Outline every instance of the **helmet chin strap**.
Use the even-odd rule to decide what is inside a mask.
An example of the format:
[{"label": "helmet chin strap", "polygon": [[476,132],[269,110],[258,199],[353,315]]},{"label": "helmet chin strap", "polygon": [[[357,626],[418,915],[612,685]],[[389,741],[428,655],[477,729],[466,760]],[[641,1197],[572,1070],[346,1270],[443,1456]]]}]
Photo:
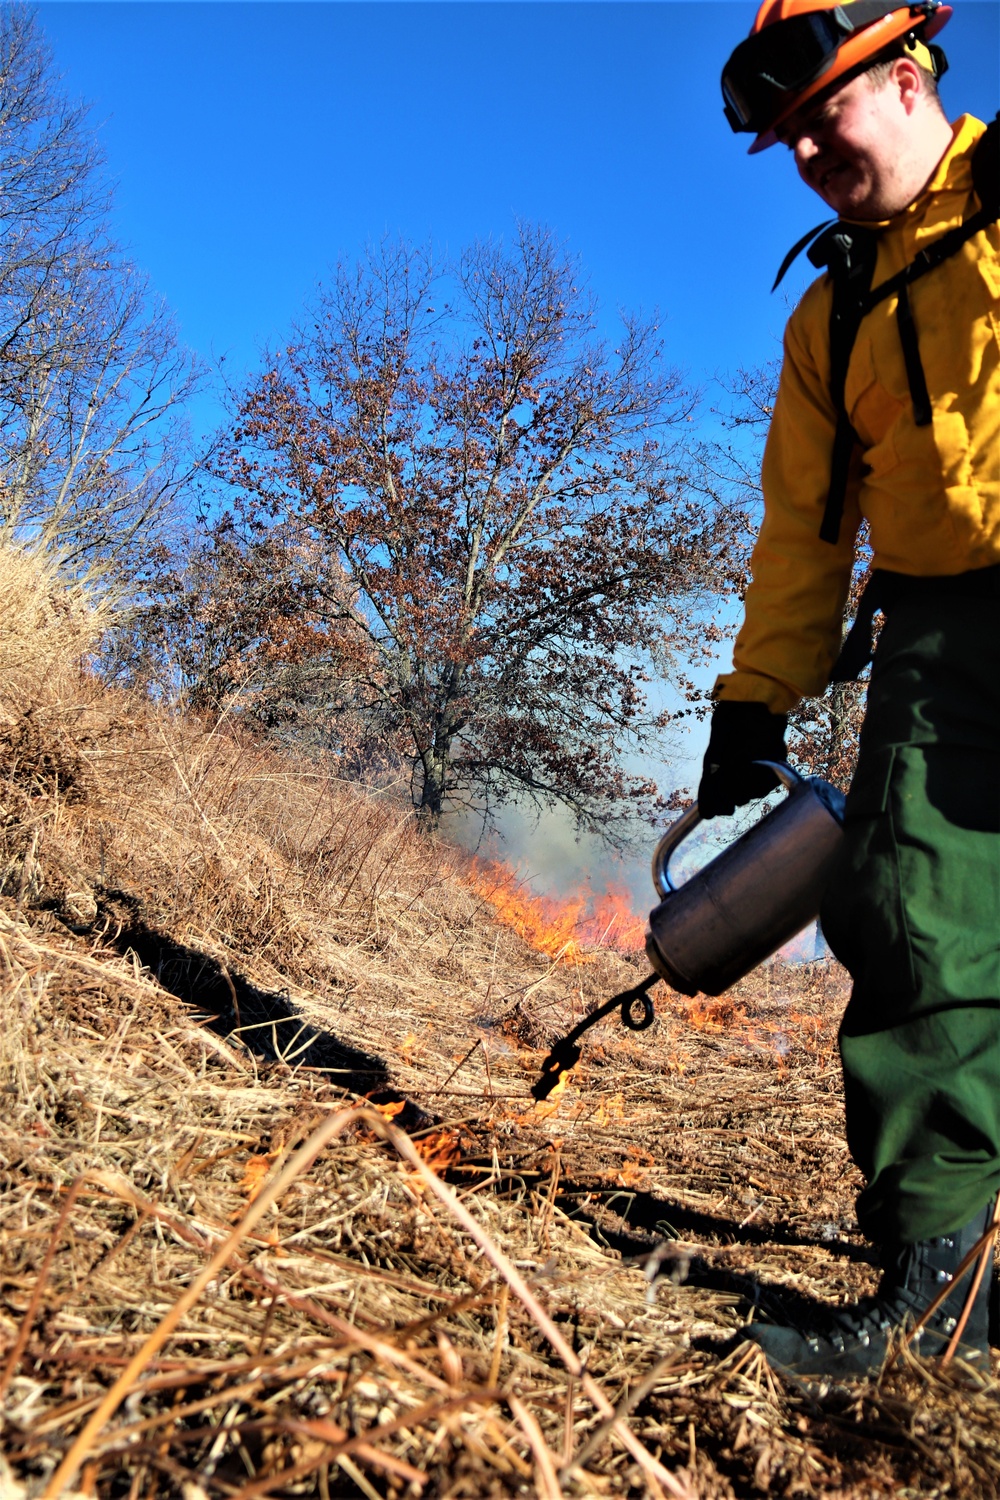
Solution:
[{"label": "helmet chin strap", "polygon": [[902,40],[902,51],[913,61],[936,80],[942,78],[947,71],[949,65],[943,49],[936,44],[923,42],[915,32],[910,32]]}]

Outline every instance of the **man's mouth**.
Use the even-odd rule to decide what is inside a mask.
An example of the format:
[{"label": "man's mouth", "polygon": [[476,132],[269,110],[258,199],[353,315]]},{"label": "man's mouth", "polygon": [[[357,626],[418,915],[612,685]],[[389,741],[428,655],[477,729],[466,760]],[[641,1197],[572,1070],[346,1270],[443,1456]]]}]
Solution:
[{"label": "man's mouth", "polygon": [[839,175],[847,170],[847,163],[837,163],[823,169],[823,171],[819,174],[818,183],[820,190],[826,190],[831,182]]}]

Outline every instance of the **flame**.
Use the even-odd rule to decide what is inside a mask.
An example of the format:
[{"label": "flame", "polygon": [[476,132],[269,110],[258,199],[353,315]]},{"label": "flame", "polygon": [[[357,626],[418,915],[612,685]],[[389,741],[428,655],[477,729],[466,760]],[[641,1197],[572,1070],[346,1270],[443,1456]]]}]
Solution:
[{"label": "flame", "polygon": [[415,1033],[411,1031],[405,1036],[398,1049],[401,1060],[405,1064],[409,1064],[418,1051],[423,1050],[419,1039]]},{"label": "flame", "polygon": [[[537,1102],[532,1101],[524,1110],[499,1101],[491,1111],[492,1120],[517,1125],[535,1126],[555,1115],[563,1104],[565,1092],[571,1079],[571,1069],[560,1074],[560,1080],[546,1100]],[[571,1096],[563,1112],[563,1120],[567,1122],[585,1118],[589,1120],[593,1113],[593,1107],[586,1099]],[[559,1145],[560,1141],[557,1137],[551,1145]]]},{"label": "flame", "polygon": [[588,889],[563,899],[533,893],[528,889],[523,876],[500,861],[473,860],[470,883],[475,891],[492,905],[501,921],[519,934],[532,947],[561,963],[584,962],[589,956],[585,949],[604,948],[633,951],[644,947],[644,921],[632,911],[629,893],[622,884],[610,884],[598,894]]},{"label": "flame", "polygon": [[641,1188],[646,1185],[650,1169],[656,1166],[656,1159],[647,1151],[636,1146],[630,1146],[627,1150],[626,1156],[616,1177],[617,1185],[628,1188]]},{"label": "flame", "polygon": [[[271,1152],[251,1155],[246,1162],[243,1177],[237,1185],[237,1190],[245,1196],[250,1204],[254,1201],[262,1189],[274,1164],[282,1154],[281,1147]],[[279,1233],[275,1227],[268,1231],[259,1226],[255,1235],[256,1239],[265,1243],[279,1256],[287,1254],[282,1245]],[[232,1211],[229,1217],[232,1222],[237,1221],[246,1211],[243,1206]],[[272,1203],[271,1212],[276,1213],[276,1207]]]},{"label": "flame", "polygon": [[264,1180],[278,1153],[261,1155],[252,1155],[247,1161],[243,1177],[238,1185],[238,1189],[252,1202],[260,1191]]},{"label": "flame", "polygon": [[617,1093],[608,1100],[601,1100],[596,1111],[593,1116],[593,1123],[599,1127],[605,1127],[612,1123],[623,1124],[637,1116],[625,1116],[624,1098],[621,1093]]},{"label": "flame", "polygon": [[413,1144],[426,1165],[436,1172],[440,1172],[455,1164],[462,1156],[459,1131],[445,1128],[416,1140]]},{"label": "flame", "polygon": [[566,1091],[573,1069],[565,1069],[560,1072],[558,1081],[550,1092],[546,1100],[538,1102],[534,1107],[533,1116],[535,1121],[545,1120],[553,1116],[558,1112],[562,1098]]},{"label": "flame", "polygon": [[592,946],[613,948],[626,951],[642,951],[645,943],[645,920],[632,910],[630,891],[622,884],[611,881],[602,892],[591,895],[589,913],[582,925],[583,941]]},{"label": "flame", "polygon": [[561,1071],[558,1081],[549,1094],[549,1099],[556,1101],[560,1099],[567,1089],[572,1069],[565,1069]]},{"label": "flame", "polygon": [[[800,1010],[793,1005],[776,1015],[749,1015],[745,1004],[729,994],[716,998],[701,997],[689,998],[674,994],[670,1001],[673,1014],[693,1029],[705,1033],[723,1035],[729,1040],[751,1046],[769,1048],[780,1070],[785,1068],[787,1055],[793,1046],[812,1055],[823,1065],[833,1056],[836,1030],[829,1016]],[[672,1053],[667,1062],[672,1072],[684,1073],[687,1061]]]},{"label": "flame", "polygon": [[405,1109],[405,1100],[399,1100],[382,1103],[376,1103],[370,1106],[379,1112],[389,1123]]},{"label": "flame", "polygon": [[753,1039],[754,1033],[745,1009],[727,995],[715,999],[696,997],[675,996],[674,1007],[688,1025],[697,1030],[708,1033],[743,1034],[746,1039]]}]

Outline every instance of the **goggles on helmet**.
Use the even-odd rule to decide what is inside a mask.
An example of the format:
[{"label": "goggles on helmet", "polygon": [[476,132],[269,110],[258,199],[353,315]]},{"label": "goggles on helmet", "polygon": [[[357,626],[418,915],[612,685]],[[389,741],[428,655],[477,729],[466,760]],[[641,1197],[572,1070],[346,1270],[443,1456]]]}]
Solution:
[{"label": "goggles on helmet", "polygon": [[941,8],[941,0],[923,0],[919,4],[900,5],[898,0],[854,0],[850,4],[793,15],[753,33],[735,48],[722,74],[722,89],[726,116],[733,131],[766,132],[786,107],[789,99],[821,78],[833,65],[838,49],[847,39],[891,13],[906,9],[918,24]]}]

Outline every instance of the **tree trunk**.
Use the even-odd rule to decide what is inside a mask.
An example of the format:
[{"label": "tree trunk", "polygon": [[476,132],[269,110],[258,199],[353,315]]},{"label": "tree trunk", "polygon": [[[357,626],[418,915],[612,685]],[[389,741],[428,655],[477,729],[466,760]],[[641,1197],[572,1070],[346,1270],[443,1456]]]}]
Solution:
[{"label": "tree trunk", "polygon": [[450,742],[435,741],[433,745],[422,754],[423,784],[417,809],[420,820],[429,828],[436,829],[439,824],[448,783],[447,775],[450,758]]}]

